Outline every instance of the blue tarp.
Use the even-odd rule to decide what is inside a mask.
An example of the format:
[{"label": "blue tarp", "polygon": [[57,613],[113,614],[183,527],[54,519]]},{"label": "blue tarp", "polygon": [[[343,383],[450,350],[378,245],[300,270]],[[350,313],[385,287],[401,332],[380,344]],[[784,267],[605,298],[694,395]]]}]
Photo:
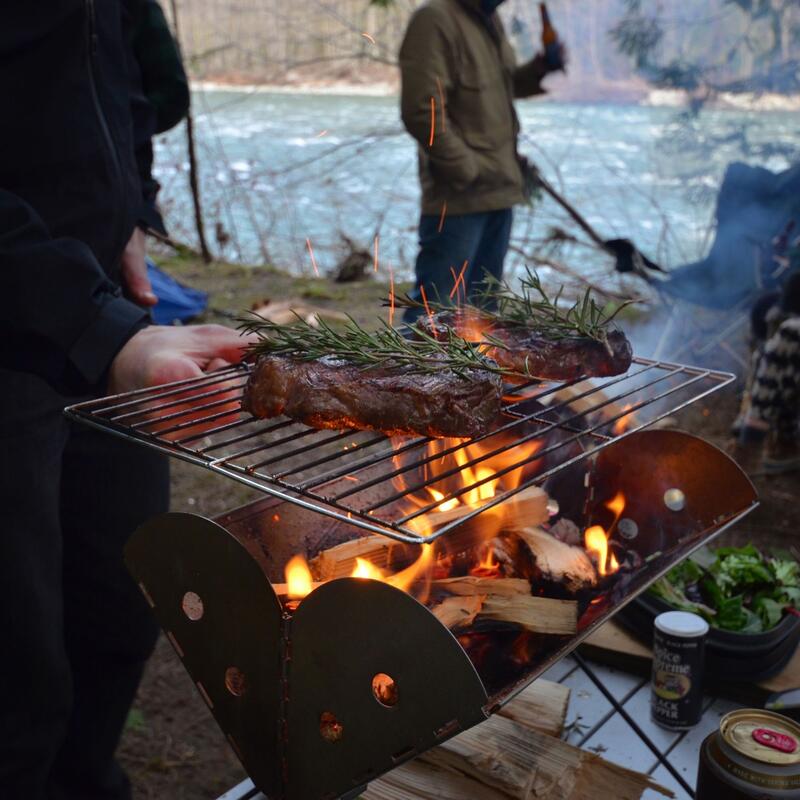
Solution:
[{"label": "blue tarp", "polygon": [[152,309],[152,315],[155,323],[161,325],[172,325],[178,322],[188,322],[197,316],[208,307],[208,294],[199,290],[184,286],[162,271],[152,261],[147,260],[148,275],[154,293],[158,299],[158,303]]},{"label": "blue tarp", "polygon": [[780,173],[740,163],[733,163],[728,167],[719,192],[716,211],[717,228],[714,242],[706,258],[671,270],[669,278],[658,284],[667,294],[710,308],[731,309],[743,302],[752,300],[765,289],[778,288],[786,273],[779,278],[772,276],[775,266],[772,240],[783,232],[792,220],[800,227],[800,164]]}]

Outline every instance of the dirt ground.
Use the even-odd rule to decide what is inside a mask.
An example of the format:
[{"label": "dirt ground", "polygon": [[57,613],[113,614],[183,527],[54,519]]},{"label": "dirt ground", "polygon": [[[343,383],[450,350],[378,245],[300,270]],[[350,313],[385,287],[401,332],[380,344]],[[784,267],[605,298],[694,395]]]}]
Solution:
[{"label": "dirt ground", "polygon": [[[152,658],[129,720],[118,756],[134,783],[134,800],[201,800],[215,798],[244,778],[244,773],[169,643],[162,637]],[[193,286],[210,292],[211,310],[202,321],[230,323],[230,318],[268,296],[275,299],[298,297],[321,306],[347,311],[362,323],[384,311],[379,303],[387,294],[387,286],[375,280],[340,285],[323,278],[296,278],[268,269],[251,269],[227,265],[205,265],[191,259],[161,259],[162,265],[176,277]],[[762,505],[724,536],[725,541],[795,549],[800,521],[798,502],[800,473],[776,478],[754,477]],[[173,463],[173,510],[189,511],[211,517],[257,497],[257,493],[234,482],[181,462]],[[728,389],[686,409],[677,419],[677,427],[700,435],[718,446],[724,446],[738,403],[735,389]]]}]

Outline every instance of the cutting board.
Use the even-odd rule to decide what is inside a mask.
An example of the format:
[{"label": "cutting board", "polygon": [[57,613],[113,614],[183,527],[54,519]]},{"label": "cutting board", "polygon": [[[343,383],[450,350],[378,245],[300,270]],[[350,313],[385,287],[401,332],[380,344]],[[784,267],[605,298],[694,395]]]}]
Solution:
[{"label": "cutting board", "polygon": [[[617,623],[612,620],[603,625],[587,639],[581,648],[583,653],[593,660],[647,676],[650,672],[652,655],[650,647],[643,643]],[[781,673],[757,684],[721,683],[717,680],[706,688],[711,695],[728,697],[741,702],[762,705],[770,694],[800,687],[800,647]]]}]

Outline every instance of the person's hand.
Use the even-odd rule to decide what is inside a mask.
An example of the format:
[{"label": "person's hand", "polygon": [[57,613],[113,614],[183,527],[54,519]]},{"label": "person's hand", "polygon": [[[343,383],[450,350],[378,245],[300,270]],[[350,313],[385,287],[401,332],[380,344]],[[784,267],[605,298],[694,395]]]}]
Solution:
[{"label": "person's hand", "polygon": [[[138,332],[125,344],[111,364],[108,388],[110,393],[117,394],[193,378],[202,378],[205,373],[238,363],[244,354],[245,348],[258,338],[251,334],[244,335],[220,325],[199,325],[183,327],[151,326]],[[160,433],[168,438],[192,436],[207,428],[230,421],[239,414],[243,376],[233,373],[227,378],[186,391],[174,390],[155,400],[142,404],[141,413],[143,418],[162,418],[168,414],[169,420],[157,423],[145,423],[144,430],[150,433]],[[214,420],[204,425],[188,425],[196,418],[213,416]],[[163,406],[157,412],[155,406]]]},{"label": "person's hand", "polygon": [[123,347],[112,362],[109,377],[109,392],[116,394],[200,376],[205,372],[239,362],[244,354],[244,349],[256,338],[251,335],[240,335],[237,331],[218,325],[198,325],[182,327],[150,326],[136,333]]},{"label": "person's hand", "polygon": [[544,51],[544,58],[546,67],[548,72],[560,71],[566,71],[566,67],[568,63],[568,52],[566,47],[559,39],[546,47]]},{"label": "person's hand", "polygon": [[150,307],[156,304],[158,300],[152,289],[148,275],[145,257],[145,232],[137,226],[134,231],[123,253],[121,260],[121,271],[122,283],[125,294],[132,302],[144,307]]}]

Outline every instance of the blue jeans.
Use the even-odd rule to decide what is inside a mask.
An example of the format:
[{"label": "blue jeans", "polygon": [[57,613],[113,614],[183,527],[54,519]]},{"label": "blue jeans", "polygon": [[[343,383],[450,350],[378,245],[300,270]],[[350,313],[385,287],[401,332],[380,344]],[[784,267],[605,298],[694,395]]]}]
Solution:
[{"label": "blue jeans", "polygon": [[[463,286],[459,284],[458,297],[471,299],[476,289],[488,273],[500,280],[503,272],[503,263],[509,244],[513,214],[511,208],[487,212],[446,216],[442,224],[440,216],[421,214],[419,229],[420,249],[416,263],[416,283],[409,296],[416,301],[423,301],[421,286],[428,300],[450,302],[450,295],[454,285],[454,275],[459,276],[463,269]],[[420,316],[420,309],[410,308],[404,312],[403,322],[412,323]]]}]

